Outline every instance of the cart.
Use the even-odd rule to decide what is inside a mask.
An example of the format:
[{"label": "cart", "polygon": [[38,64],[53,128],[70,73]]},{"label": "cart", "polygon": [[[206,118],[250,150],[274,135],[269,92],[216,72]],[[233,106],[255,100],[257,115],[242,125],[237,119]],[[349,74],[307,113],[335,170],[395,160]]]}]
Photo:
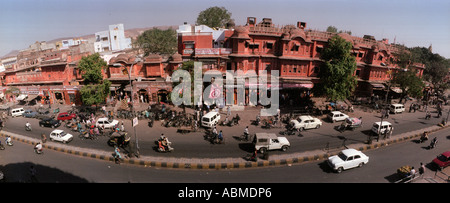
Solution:
[{"label": "cart", "polygon": [[348,130],[352,130],[352,131],[362,126],[362,120],[359,118],[346,118],[339,127],[338,125],[337,127],[338,131],[342,132],[343,131]]}]

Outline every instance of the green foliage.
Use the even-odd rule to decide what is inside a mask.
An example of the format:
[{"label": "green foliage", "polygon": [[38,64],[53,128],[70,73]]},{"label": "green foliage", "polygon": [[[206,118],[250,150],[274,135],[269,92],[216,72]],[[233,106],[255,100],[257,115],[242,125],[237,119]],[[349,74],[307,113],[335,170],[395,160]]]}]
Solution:
[{"label": "green foliage", "polygon": [[394,74],[394,77],[392,82],[399,85],[399,86],[402,90],[402,98],[403,98],[408,95],[413,97],[415,98],[419,98],[423,96],[422,93],[424,86],[424,84],[422,80],[417,76],[416,72],[410,69],[411,70],[405,71],[399,71]]},{"label": "green foliage", "polygon": [[212,28],[220,28],[225,27],[227,23],[231,20],[231,15],[232,15],[228,10],[223,7],[219,7],[215,6],[216,7],[211,7],[207,9],[200,12],[197,18],[196,23],[198,25],[204,25],[208,26]]},{"label": "green foliage", "polygon": [[348,30],[349,31],[345,30],[339,30],[338,32],[338,28],[334,26],[328,26],[326,30],[326,32],[337,33],[346,33],[350,35],[352,34],[352,32]]},{"label": "green foliage", "polygon": [[111,82],[109,80],[105,79],[101,84],[95,84],[97,85],[92,84],[84,85],[81,89],[80,91],[83,103],[83,104],[88,105],[95,105],[103,103],[109,94]]},{"label": "green foliage", "polygon": [[102,71],[101,73],[102,68],[103,68],[107,67],[107,63],[100,57],[99,53],[97,53],[92,55],[85,57],[82,58],[79,63],[78,66],[85,84],[95,84],[99,83],[103,80]]},{"label": "green foliage", "polygon": [[111,82],[108,80],[103,78],[101,70],[106,67],[107,67],[107,63],[102,59],[98,53],[82,58],[78,66],[82,74],[82,78],[84,79],[84,84],[80,90],[82,100],[84,105],[96,105],[104,102],[108,95],[110,90]]},{"label": "green foliage", "polygon": [[324,94],[329,100],[334,101],[343,100],[351,96],[351,95],[355,89],[357,82],[356,77],[352,75],[356,69],[356,61],[355,57],[351,55],[352,44],[349,42],[336,35],[330,39],[327,47],[323,49],[321,55],[321,59],[325,62],[321,67],[319,76],[321,80],[320,84],[316,85],[315,90],[316,94]]},{"label": "green foliage", "polygon": [[134,47],[144,50],[144,56],[147,56],[151,54],[170,55],[174,54],[177,50],[177,35],[176,31],[172,29],[163,30],[156,28],[144,31],[134,42]]},{"label": "green foliage", "polygon": [[338,31],[338,29],[334,26],[328,26],[326,30],[326,32],[337,33]]}]

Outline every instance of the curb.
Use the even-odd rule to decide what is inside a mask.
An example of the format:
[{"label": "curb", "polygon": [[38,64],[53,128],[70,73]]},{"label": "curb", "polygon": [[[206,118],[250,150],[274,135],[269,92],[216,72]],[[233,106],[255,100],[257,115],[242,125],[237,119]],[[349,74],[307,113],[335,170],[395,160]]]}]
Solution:
[{"label": "curb", "polygon": [[[196,161],[187,162],[169,161],[161,161],[145,160],[156,157],[144,156],[138,159],[132,158],[123,159],[122,163],[147,167],[181,169],[213,169],[217,170],[222,169],[237,169],[256,168],[289,165],[303,163],[311,161],[318,161],[323,160],[338,153],[314,153],[314,155],[302,156],[300,154],[310,153],[315,151],[310,151],[308,152],[303,152],[293,156],[292,158],[284,158],[281,156],[288,156],[290,155],[278,155],[275,157],[281,157],[272,160],[267,160],[254,162],[250,161],[246,161],[242,158],[236,158],[237,161],[220,162],[220,159],[213,159],[215,160],[208,163],[201,163],[206,159],[191,159]],[[84,157],[114,162],[114,158],[112,156],[112,152],[76,147],[49,141],[48,143],[43,143],[43,148],[74,155]],[[399,143],[416,138],[421,136],[422,133],[416,133],[412,135],[407,135],[397,138],[378,142],[378,143],[368,145],[366,144],[354,144],[347,147],[348,148],[354,148],[360,151],[365,151],[382,147],[397,143]],[[40,140],[4,131],[0,132],[0,136],[3,137],[10,135],[13,140],[22,142],[27,144],[34,145],[41,141]],[[430,130],[421,129],[420,131],[428,131],[431,133],[448,128],[450,125],[437,127],[432,125]],[[406,132],[405,135],[412,132]],[[176,158],[167,158],[170,159],[178,159]]]}]

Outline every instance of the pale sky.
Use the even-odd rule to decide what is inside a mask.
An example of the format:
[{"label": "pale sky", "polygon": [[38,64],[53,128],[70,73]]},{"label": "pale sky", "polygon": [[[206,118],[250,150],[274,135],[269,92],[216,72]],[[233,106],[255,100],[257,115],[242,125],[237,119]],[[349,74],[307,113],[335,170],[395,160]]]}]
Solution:
[{"label": "pale sky", "polygon": [[184,21],[194,25],[199,12],[213,6],[223,6],[231,13],[236,25],[245,25],[247,17],[256,17],[258,22],[265,18],[272,18],[272,22],[277,25],[294,24],[298,21],[307,22],[307,28],[325,30],[330,25],[334,26],[341,30],[350,30],[354,36],[373,35],[377,41],[387,37],[390,43],[395,41],[410,47],[428,47],[432,44],[433,52],[450,59],[450,1],[446,0],[283,0],[137,0],[0,0],[0,57],[15,49],[24,49],[36,41],[48,41],[63,37],[74,37],[91,34],[108,29],[108,25],[112,24],[123,23],[126,29],[168,25],[182,25]]}]

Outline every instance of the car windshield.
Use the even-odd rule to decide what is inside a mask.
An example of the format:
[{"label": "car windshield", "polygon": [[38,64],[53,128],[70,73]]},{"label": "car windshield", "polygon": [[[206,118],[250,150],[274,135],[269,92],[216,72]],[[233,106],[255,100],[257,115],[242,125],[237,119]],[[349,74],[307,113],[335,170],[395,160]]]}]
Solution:
[{"label": "car windshield", "polygon": [[445,157],[445,156],[441,154],[441,155],[438,156],[437,159],[443,162],[446,162],[447,161],[447,157]]},{"label": "car windshield", "polygon": [[68,133],[64,132],[61,132],[60,135],[62,137],[66,135]]},{"label": "car windshield", "polygon": [[344,161],[347,160],[347,156],[343,153],[342,152],[338,154],[338,157]]},{"label": "car windshield", "polygon": [[205,118],[204,116],[203,121],[208,122],[210,121],[210,119],[206,117]]}]

